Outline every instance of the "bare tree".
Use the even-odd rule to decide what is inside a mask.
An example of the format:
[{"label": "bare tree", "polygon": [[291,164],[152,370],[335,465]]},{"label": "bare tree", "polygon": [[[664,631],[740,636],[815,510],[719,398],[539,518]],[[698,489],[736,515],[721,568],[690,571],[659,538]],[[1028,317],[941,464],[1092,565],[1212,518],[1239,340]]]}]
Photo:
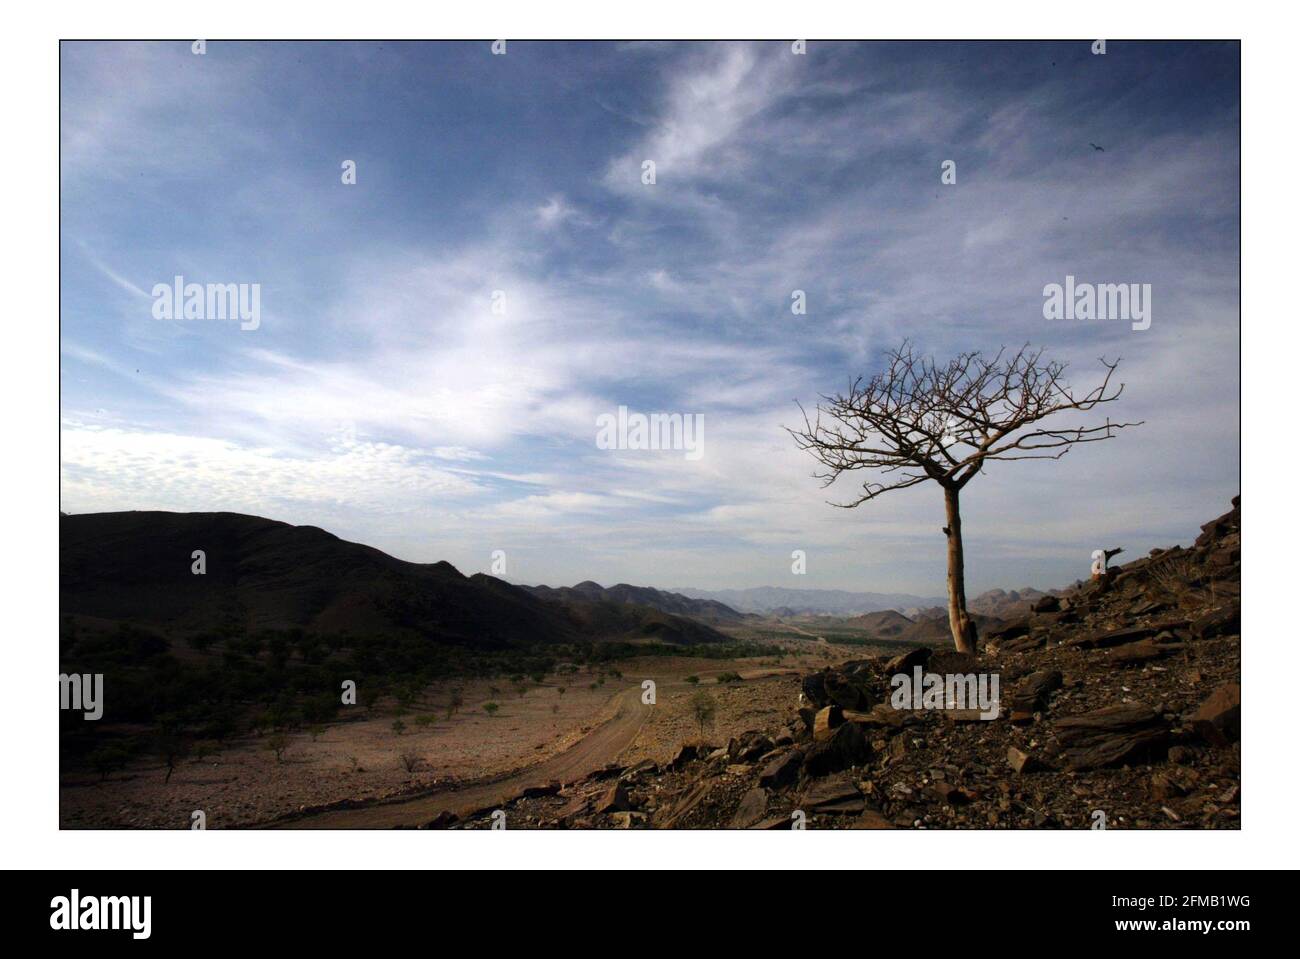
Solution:
[{"label": "bare tree", "polygon": [[800,449],[810,451],[825,469],[814,474],[827,487],[847,471],[870,470],[885,480],[864,480],[860,494],[850,502],[830,504],[851,509],[885,493],[931,481],[941,485],[945,497],[948,570],[949,623],[957,650],[975,653],[978,633],[966,607],[959,492],[991,461],[1061,458],[1072,445],[1111,439],[1113,431],[1140,423],[1111,423],[1050,428],[1041,421],[1062,412],[1085,413],[1119,398],[1124,384],[1110,385],[1119,362],[1100,361],[1105,371],[1100,386],[1080,395],[1062,380],[1066,364],[1045,359],[1043,350],[1026,346],[1011,355],[1005,348],[990,359],[977,352],[964,353],[944,364],[915,353],[909,341],[885,354],[886,367],[869,379],[857,377],[844,395],[822,396],[813,419],[800,404],[805,427],[790,431]]}]

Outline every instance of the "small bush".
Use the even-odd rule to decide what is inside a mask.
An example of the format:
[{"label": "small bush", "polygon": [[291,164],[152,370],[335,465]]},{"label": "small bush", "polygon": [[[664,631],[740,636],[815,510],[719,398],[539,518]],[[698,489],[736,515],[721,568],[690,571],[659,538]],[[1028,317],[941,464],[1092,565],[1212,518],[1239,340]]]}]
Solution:
[{"label": "small bush", "polygon": [[289,738],[285,733],[277,732],[269,736],[266,742],[266,748],[274,754],[277,763],[282,763],[290,744]]}]

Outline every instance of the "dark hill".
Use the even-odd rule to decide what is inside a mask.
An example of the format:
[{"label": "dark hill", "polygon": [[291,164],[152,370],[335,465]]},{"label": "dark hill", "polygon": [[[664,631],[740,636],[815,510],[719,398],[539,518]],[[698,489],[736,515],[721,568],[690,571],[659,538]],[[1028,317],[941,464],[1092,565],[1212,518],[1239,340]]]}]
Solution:
[{"label": "dark hill", "polygon": [[894,610],[885,610],[862,615],[847,620],[845,624],[862,628],[868,631],[873,638],[897,638],[915,625],[913,620]]},{"label": "dark hill", "polygon": [[[187,631],[282,629],[297,628],[316,633],[401,633],[422,635],[443,643],[483,648],[577,640],[655,638],[671,642],[725,641],[725,637],[702,625],[641,607],[606,608],[604,602],[544,602],[526,591],[484,574],[466,578],[449,563],[419,564],[399,560],[373,548],[344,541],[324,530],[235,513],[124,512],[60,516],[60,613]],[[206,551],[206,575],[191,573],[194,550]]]}]

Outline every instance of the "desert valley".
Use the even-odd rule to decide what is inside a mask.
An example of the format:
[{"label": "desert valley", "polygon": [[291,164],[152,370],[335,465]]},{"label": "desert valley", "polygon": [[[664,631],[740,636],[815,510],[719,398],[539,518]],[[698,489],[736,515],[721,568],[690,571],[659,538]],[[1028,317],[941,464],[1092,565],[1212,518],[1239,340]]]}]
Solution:
[{"label": "desert valley", "polygon": [[[466,577],[446,563],[410,564],[324,532],[237,514],[116,513],[61,516],[61,669],[65,676],[102,677],[100,719],[63,710],[60,825],[74,828],[318,828],[970,828],[1236,828],[1240,809],[1240,526],[1236,500],[1230,512],[1206,524],[1192,545],[1161,550],[1059,590],[992,591],[969,601],[982,640],[978,656],[953,652],[946,610],[937,606],[819,614],[817,603],[854,604],[854,598],[786,590],[782,599],[809,605],[743,613],[715,600],[631,586],[521,587],[482,573]],[[967,708],[894,708],[893,678],[918,671],[998,676],[1001,693],[996,719]],[[861,607],[883,601],[858,593]]]}]

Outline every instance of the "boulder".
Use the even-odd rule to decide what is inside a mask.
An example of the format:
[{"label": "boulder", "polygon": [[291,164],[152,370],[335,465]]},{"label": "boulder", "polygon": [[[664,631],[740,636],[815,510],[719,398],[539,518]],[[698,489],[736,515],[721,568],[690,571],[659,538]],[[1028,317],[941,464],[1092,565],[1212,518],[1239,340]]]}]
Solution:
[{"label": "boulder", "polygon": [[1169,727],[1160,716],[1148,707],[1136,704],[1123,704],[1057,720],[1054,727],[1058,741],[1066,748],[1063,755],[1067,767],[1073,770],[1085,770],[1147,762],[1164,755],[1168,744]]},{"label": "boulder", "polygon": [[1031,611],[1035,613],[1052,613],[1060,611],[1061,607],[1060,599],[1056,596],[1051,594],[1041,597],[1032,604]]},{"label": "boulder", "polygon": [[1034,767],[1034,761],[1028,753],[1015,747],[1009,747],[1007,755],[1007,760],[1013,771],[1019,774],[1031,771]]},{"label": "boulder", "polygon": [[804,752],[799,749],[794,749],[772,758],[761,771],[759,778],[759,785],[771,789],[779,789],[794,782],[797,778],[800,767],[804,758]]},{"label": "boulder", "polygon": [[847,676],[837,672],[825,674],[823,682],[828,704],[838,705],[841,709],[858,710],[871,709],[872,701],[871,691],[861,678]]},{"label": "boulder", "polygon": [[627,790],[622,782],[616,782],[604,792],[596,802],[594,811],[599,814],[630,810],[631,805]]},{"label": "boulder", "polygon": [[829,705],[818,711],[814,719],[813,728],[813,737],[815,742],[822,743],[830,740],[836,729],[844,723],[843,711],[839,706]]},{"label": "boulder", "polygon": [[1220,609],[1208,613],[1193,621],[1190,628],[1193,635],[1198,639],[1209,639],[1224,635],[1240,634],[1240,603],[1234,603]]},{"label": "boulder", "polygon": [[766,816],[768,801],[768,794],[766,789],[759,787],[751,789],[743,796],[730,824],[730,828],[739,829],[746,829],[760,822]]},{"label": "boulder", "polygon": [[[1050,694],[1061,687],[1063,683],[1063,675],[1059,670],[1045,669],[1030,674],[1021,681],[1011,699],[1012,712],[1029,713],[1047,711]],[[1014,714],[1011,721],[1016,721]]]},{"label": "boulder", "polygon": [[699,750],[697,746],[693,744],[683,744],[668,765],[669,770],[677,770],[694,761],[699,758]]},{"label": "boulder", "polygon": [[813,710],[822,709],[829,701],[825,684],[826,672],[804,675],[801,685],[802,694],[807,703],[811,704]]},{"label": "boulder", "polygon": [[1210,696],[1191,716],[1190,723],[1193,729],[1211,745],[1224,746],[1240,738],[1240,719],[1241,689],[1238,683],[1228,683],[1217,688]]},{"label": "boulder", "polygon": [[748,731],[732,739],[728,746],[728,759],[734,764],[752,763],[772,750],[774,745],[771,739],[761,732],[753,731]]},{"label": "boulder", "polygon": [[804,756],[801,769],[804,775],[810,777],[820,777],[864,763],[870,756],[870,747],[858,723],[846,723],[839,726],[828,741],[815,743]]}]

